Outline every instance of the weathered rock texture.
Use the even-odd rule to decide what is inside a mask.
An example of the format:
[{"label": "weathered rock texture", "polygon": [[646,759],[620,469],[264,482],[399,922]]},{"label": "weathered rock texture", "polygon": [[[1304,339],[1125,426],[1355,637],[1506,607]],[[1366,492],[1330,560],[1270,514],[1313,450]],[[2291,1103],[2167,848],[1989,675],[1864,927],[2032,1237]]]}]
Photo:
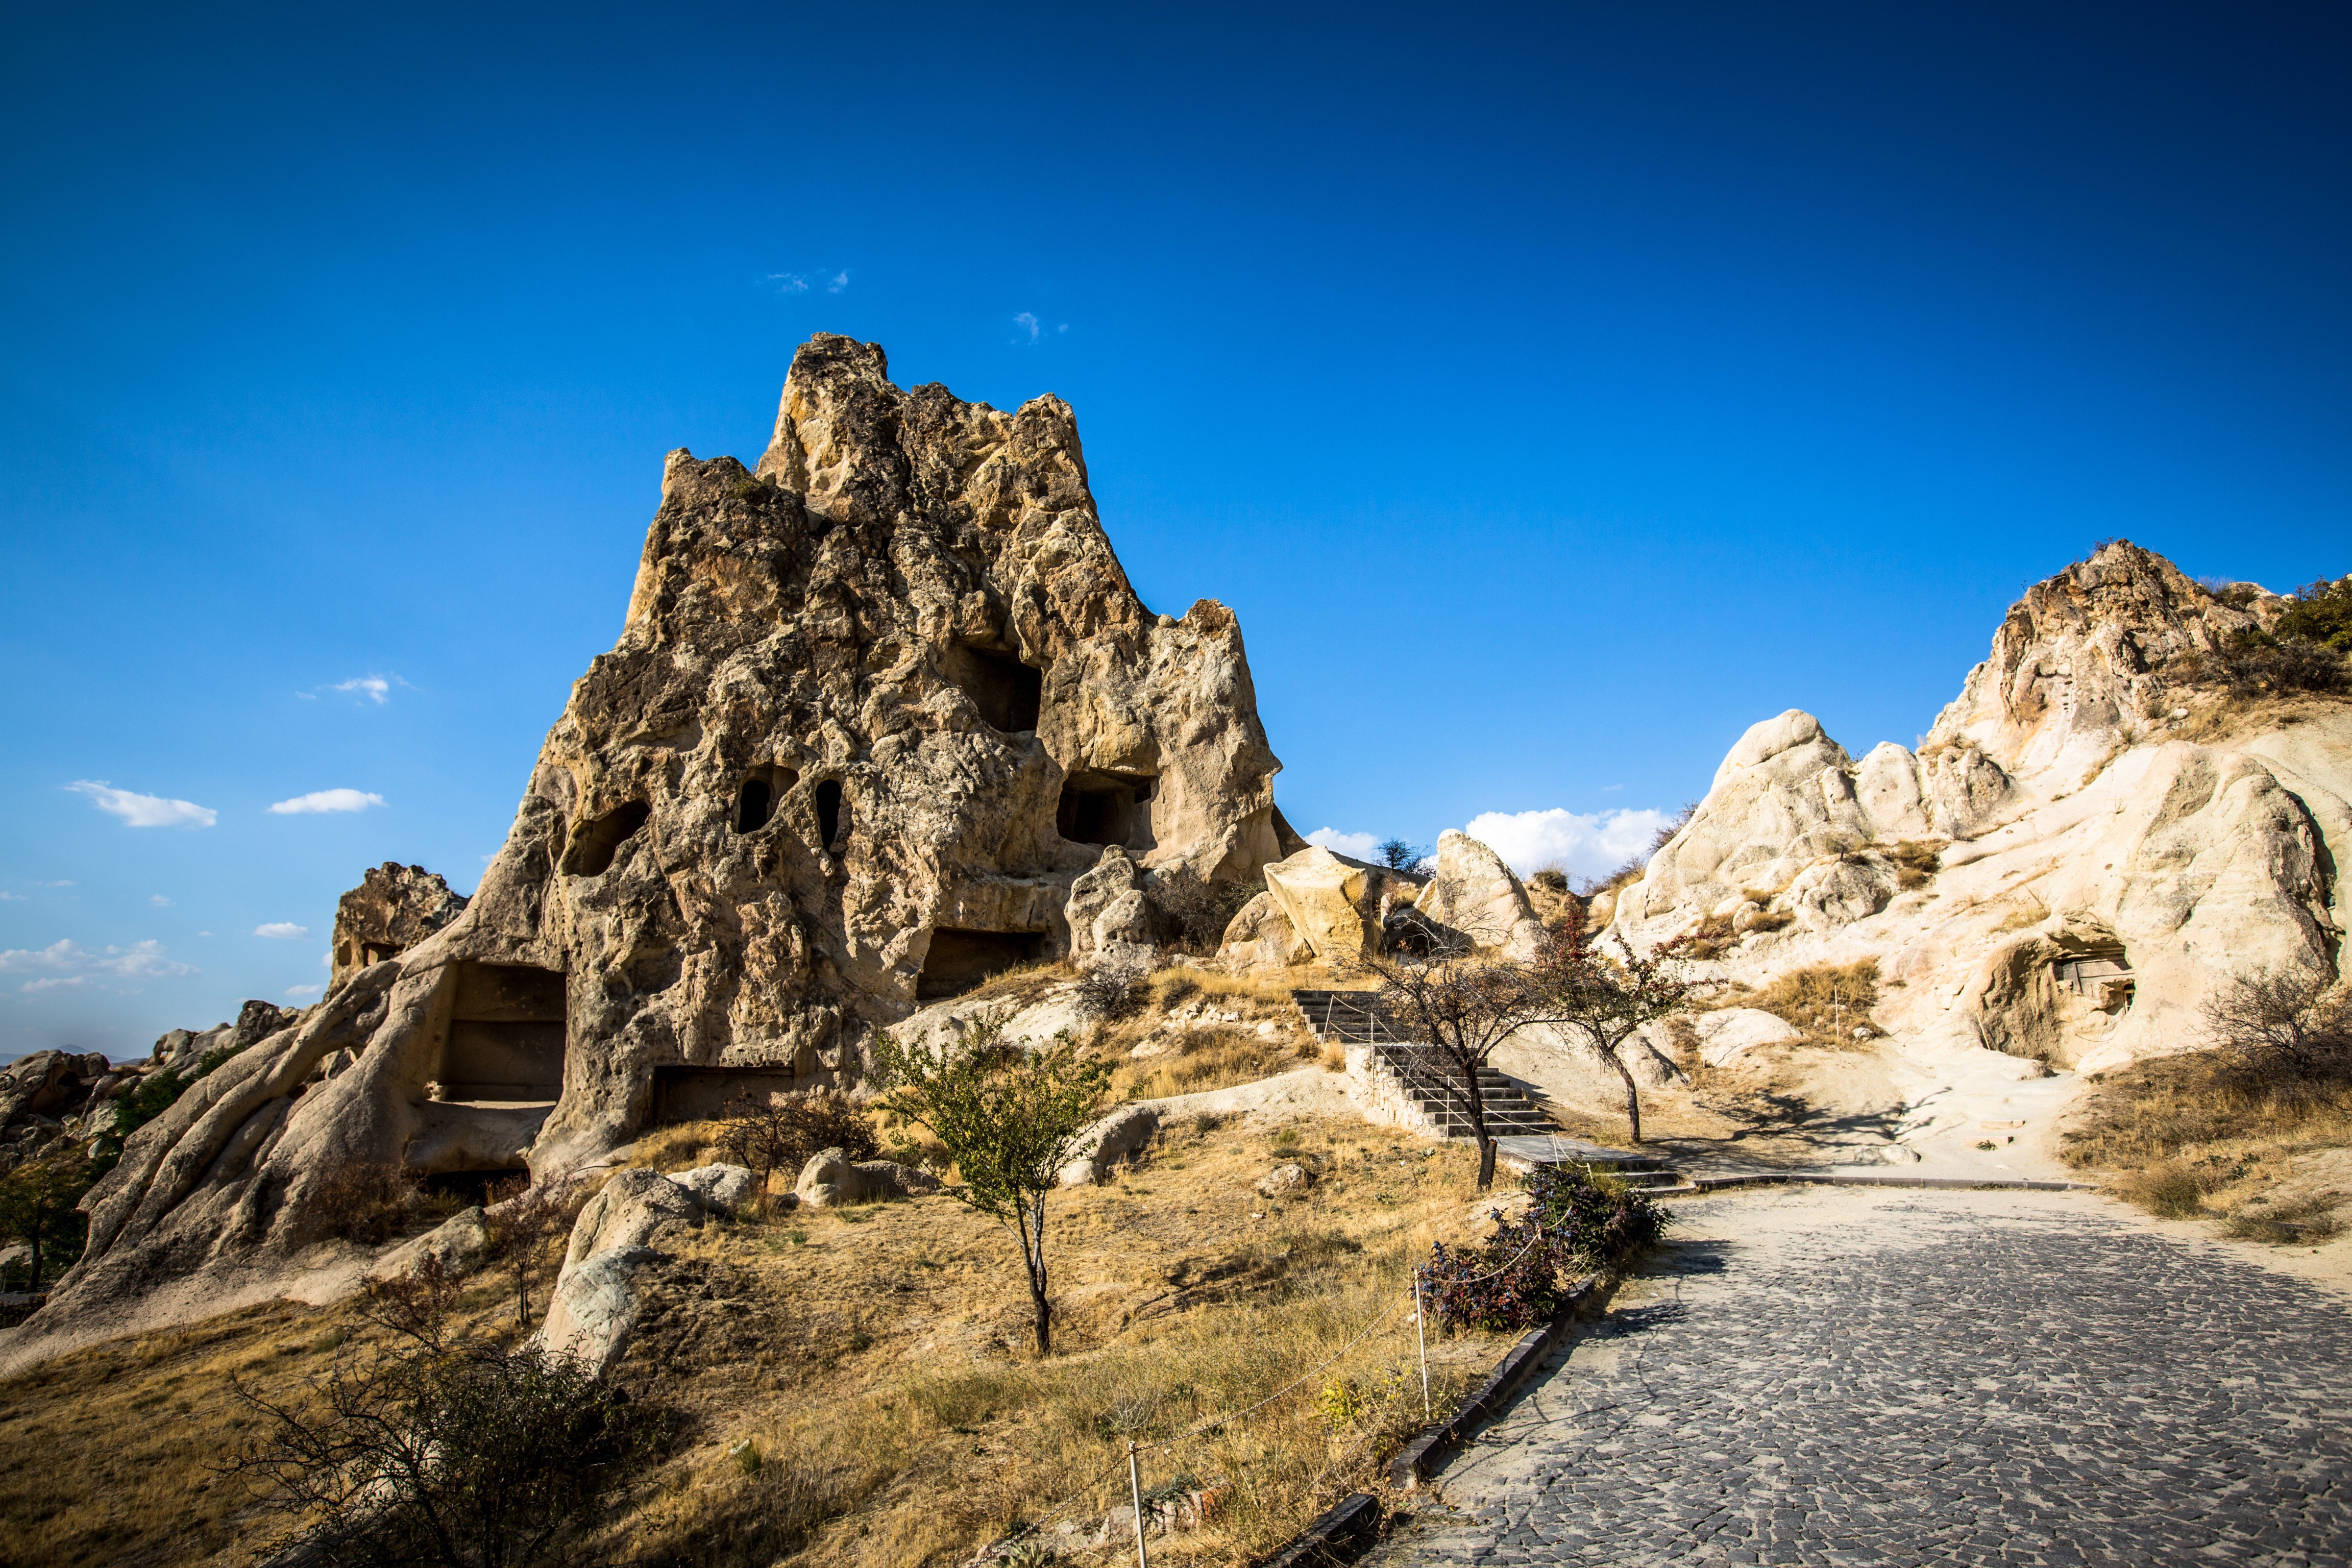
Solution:
[{"label": "weathered rock texture", "polygon": [[443,878],[418,866],[389,862],[364,871],[362,885],[343,894],[339,902],[332,932],[331,987],[339,986],[367,964],[396,957],[448,925],[463,911],[467,900],[450,889]]},{"label": "weathered rock texture", "polygon": [[[821,335],[794,357],[770,447],[755,467],[672,452],[618,645],[593,662],[544,743],[506,844],[462,913],[411,947],[344,973],[322,1006],[247,1051],[147,1129],[91,1196],[92,1247],[53,1298],[50,1313],[229,1255],[292,1245],[310,1223],[320,1185],[355,1161],[435,1171],[571,1170],[632,1137],[674,1095],[698,1104],[713,1087],[799,1087],[854,1077],[871,1031],[1007,965],[1067,951],[1070,886],[1114,844],[1145,868],[1182,866],[1212,882],[1252,878],[1279,849],[1268,750],[1234,616],[1206,599],[1178,619],[1149,612],[1128,584],[1097,516],[1070,408],[1047,395],[1010,413],[889,383],[878,347]],[[404,876],[397,889],[355,894],[388,933],[415,930],[431,889]]]},{"label": "weathered rock texture", "polygon": [[1856,763],[1810,715],[1793,710],[1752,727],[1726,758],[1697,813],[1616,901],[1612,930],[1638,944],[1692,936],[1730,978],[1759,984],[1794,968],[1874,958],[1887,988],[1876,1014],[1909,1047],[1982,1047],[2053,1066],[2095,1068],[2199,1043],[2199,1008],[2229,974],[2282,970],[2332,978],[2344,930],[2336,865],[2352,831],[2352,706],[2330,700],[2220,715],[2205,744],[2180,738],[2199,698],[2179,674],[2186,656],[2214,652],[2238,632],[2275,621],[2280,601],[2267,596],[2233,609],[2150,552],[2118,541],[2026,593],[1916,753],[1890,742]]}]

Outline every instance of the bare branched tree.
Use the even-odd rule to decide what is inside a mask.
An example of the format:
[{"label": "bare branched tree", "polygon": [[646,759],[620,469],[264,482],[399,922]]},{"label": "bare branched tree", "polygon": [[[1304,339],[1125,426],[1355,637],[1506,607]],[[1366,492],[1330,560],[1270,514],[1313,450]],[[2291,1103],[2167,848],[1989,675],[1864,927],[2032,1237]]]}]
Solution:
[{"label": "bare branched tree", "polygon": [[550,1187],[534,1185],[525,1174],[500,1184],[493,1193],[494,1202],[485,1212],[488,1260],[508,1273],[514,1284],[518,1326],[530,1327],[530,1281],[551,1238],[562,1229],[567,1217],[563,1205]]},{"label": "bare branched tree", "polygon": [[1469,1120],[1479,1150],[1478,1187],[1483,1193],[1492,1185],[1496,1160],[1496,1143],[1489,1129],[1479,1078],[1495,1049],[1517,1029],[1545,1017],[1551,1005],[1528,965],[1497,954],[1479,952],[1469,938],[1432,928],[1433,934],[1422,951],[1396,951],[1368,957],[1364,963],[1379,980],[1375,1005],[1409,1038],[1428,1047],[1449,1094],[1459,1101]]},{"label": "bare branched tree", "polygon": [[2274,973],[2234,977],[2210,994],[2202,1013],[2205,1042],[2219,1053],[2234,1076],[2251,1086],[2269,1089],[2292,1088],[2352,1074],[2352,994],[2336,988],[2323,977]]},{"label": "bare branched tree", "polygon": [[1631,1143],[1642,1142],[1639,1089],[1622,1053],[1626,1041],[1644,1025],[1687,1009],[1699,987],[1684,974],[1677,943],[1666,943],[1646,954],[1637,954],[1622,938],[1612,938],[1615,953],[1604,952],[1586,937],[1579,921],[1550,930],[1529,967],[1529,986],[1545,999],[1541,1021],[1570,1029],[1582,1037],[1616,1071],[1625,1089]]}]

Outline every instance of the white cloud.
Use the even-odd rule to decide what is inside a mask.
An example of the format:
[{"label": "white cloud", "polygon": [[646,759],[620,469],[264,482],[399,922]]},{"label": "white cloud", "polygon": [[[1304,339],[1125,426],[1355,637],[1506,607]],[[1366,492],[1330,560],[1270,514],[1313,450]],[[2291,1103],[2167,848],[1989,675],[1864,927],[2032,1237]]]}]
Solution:
[{"label": "white cloud", "polygon": [[1025,330],[1028,341],[1033,343],[1039,339],[1041,325],[1039,319],[1033,312],[1024,311],[1016,314],[1013,319],[1016,325]]},{"label": "white cloud", "polygon": [[386,804],[381,795],[349,788],[336,788],[313,792],[270,805],[268,809],[270,813],[281,815],[349,813],[362,811],[371,806],[382,806]]},{"label": "white cloud", "polygon": [[27,901],[24,895],[15,893],[0,889],[0,901]]},{"label": "white cloud", "polygon": [[794,273],[777,273],[768,275],[764,280],[775,286],[779,293],[790,295],[806,292],[810,284],[804,275]]},{"label": "white cloud", "polygon": [[253,934],[260,937],[275,939],[307,939],[310,933],[307,927],[296,923],[280,921],[277,922],[266,922],[255,928]]},{"label": "white cloud", "polygon": [[77,884],[71,880],[55,880],[37,884],[37,885],[53,888],[70,888]]},{"label": "white cloud", "polygon": [[1462,830],[1493,848],[1521,876],[1547,865],[1559,864],[1572,875],[1602,876],[1646,849],[1658,830],[1671,820],[1667,814],[1653,809],[1621,809],[1588,814],[1554,808],[1516,813],[1483,812]]},{"label": "white cloud", "polygon": [[103,781],[81,780],[63,787],[90,798],[98,809],[119,817],[133,827],[181,826],[209,827],[216,823],[217,812],[190,802],[113,789]]},{"label": "white cloud", "polygon": [[89,983],[86,976],[75,975],[38,979],[27,982],[18,987],[20,993],[39,994],[58,990],[84,988]]},{"label": "white cloud", "polygon": [[849,279],[849,271],[845,268],[836,273],[825,285],[826,292],[838,295],[847,288]]},{"label": "white cloud", "polygon": [[282,994],[289,998],[306,998],[319,996],[323,992],[323,984],[305,984],[288,987]]},{"label": "white cloud", "polygon": [[149,902],[154,907],[160,908],[170,907],[173,901],[166,896],[158,893],[151,896]]},{"label": "white cloud", "polygon": [[1382,840],[1372,833],[1345,833],[1328,826],[1305,835],[1306,842],[1324,847],[1334,853],[1358,859],[1370,860]]},{"label": "white cloud", "polygon": [[97,973],[126,978],[170,977],[197,973],[195,967],[169,959],[161,943],[151,939],[126,947],[109,946],[95,954],[67,938],[40,950],[10,950],[0,952],[0,973],[38,973],[49,976],[70,978]]},{"label": "white cloud", "polygon": [[354,678],[333,685],[328,689],[340,692],[364,696],[376,704],[383,705],[388,700],[390,683],[385,678],[373,675]]}]

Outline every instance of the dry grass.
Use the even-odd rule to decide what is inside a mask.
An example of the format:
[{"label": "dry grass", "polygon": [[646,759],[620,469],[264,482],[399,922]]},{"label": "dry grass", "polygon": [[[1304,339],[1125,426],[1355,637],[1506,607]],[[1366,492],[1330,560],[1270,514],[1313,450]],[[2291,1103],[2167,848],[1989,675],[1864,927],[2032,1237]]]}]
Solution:
[{"label": "dry grass", "polygon": [[1845,965],[1820,965],[1789,972],[1760,989],[1741,987],[1716,998],[1715,1006],[1755,1008],[1776,1015],[1803,1033],[1806,1045],[1851,1047],[1853,1028],[1864,1026],[1882,1033],[1869,1013],[1878,1001],[1877,962],[1866,960]]},{"label": "dry grass", "polygon": [[1947,841],[1923,841],[1905,840],[1897,843],[1885,853],[1895,868],[1898,889],[1910,890],[1926,886],[1941,868],[1940,853]]},{"label": "dry grass", "polygon": [[[1433,1238],[1463,1239],[1474,1226],[1471,1153],[1358,1123],[1192,1121],[1171,1128],[1113,1184],[1056,1195],[1050,1206],[1058,1353],[1043,1363],[1026,1352],[1026,1297],[1011,1237],[945,1198],[713,1225],[671,1249],[622,1377],[680,1412],[681,1446],[646,1477],[604,1553],[612,1561],[763,1568],[774,1563],[951,1565],[1072,1492],[1089,1531],[1123,1496],[1126,1435],[1155,1439],[1260,1398],[1330,1356],[1385,1311],[1392,1315],[1353,1352],[1243,1425],[1146,1456],[1147,1488],[1186,1476],[1224,1489],[1207,1528],[1153,1542],[1154,1561],[1230,1562],[1264,1551],[1345,1492],[1370,1483],[1401,1435],[1420,1423],[1417,1377],[1396,1383],[1413,1345],[1402,1282]],[[84,1352],[0,1385],[0,1516],[10,1521],[5,1559],[58,1564],[240,1563],[258,1528],[240,1494],[205,1468],[246,1433],[226,1381],[238,1368],[281,1394],[375,1331],[351,1309],[285,1306]],[[1471,1336],[1432,1342],[1441,1400],[1485,1373],[1501,1343]],[[1293,1200],[1261,1199],[1251,1184],[1288,1158],[1325,1173]],[[475,1317],[492,1322],[508,1298],[488,1279],[467,1296]]]},{"label": "dry grass", "polygon": [[2197,1052],[2150,1060],[2091,1079],[2095,1089],[2062,1139],[2063,1159],[2076,1168],[2105,1173],[2115,1193],[2164,1218],[2222,1217],[2234,1235],[2277,1242],[2321,1239],[2341,1227],[2331,1213],[2342,1198],[2334,1193],[2294,1193],[2296,1154],[2352,1145],[2352,1083],[2254,1089],[2234,1080],[2210,1052]]}]

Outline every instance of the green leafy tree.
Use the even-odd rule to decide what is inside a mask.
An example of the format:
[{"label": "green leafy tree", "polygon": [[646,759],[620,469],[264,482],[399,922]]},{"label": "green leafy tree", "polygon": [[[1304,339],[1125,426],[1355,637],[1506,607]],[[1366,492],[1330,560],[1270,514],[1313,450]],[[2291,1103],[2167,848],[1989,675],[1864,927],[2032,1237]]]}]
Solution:
[{"label": "green leafy tree", "polygon": [[76,1206],[100,1172],[79,1153],[28,1162],[0,1178],[0,1238],[26,1247],[26,1287],[37,1291],[49,1273],[71,1264],[80,1255],[87,1222]]},{"label": "green leafy tree", "polygon": [[1035,1049],[1003,1040],[1003,1015],[983,1016],[971,1022],[961,1043],[939,1053],[899,1042],[886,1032],[876,1038],[877,1078],[889,1090],[879,1103],[894,1119],[927,1129],[951,1155],[958,1181],[944,1189],[966,1206],[1001,1221],[1017,1236],[1033,1302],[1035,1342],[1041,1356],[1051,1352],[1051,1314],[1046,1258],[1045,1200],[1058,1186],[1060,1171],[1079,1150],[1082,1134],[1101,1107],[1109,1075],[1108,1065],[1083,1058],[1066,1034]]},{"label": "green leafy tree", "polygon": [[2294,591],[2290,606],[2276,623],[2276,631],[2282,637],[2302,638],[2341,653],[2352,653],[2352,575],[2333,582],[2319,580]]}]

